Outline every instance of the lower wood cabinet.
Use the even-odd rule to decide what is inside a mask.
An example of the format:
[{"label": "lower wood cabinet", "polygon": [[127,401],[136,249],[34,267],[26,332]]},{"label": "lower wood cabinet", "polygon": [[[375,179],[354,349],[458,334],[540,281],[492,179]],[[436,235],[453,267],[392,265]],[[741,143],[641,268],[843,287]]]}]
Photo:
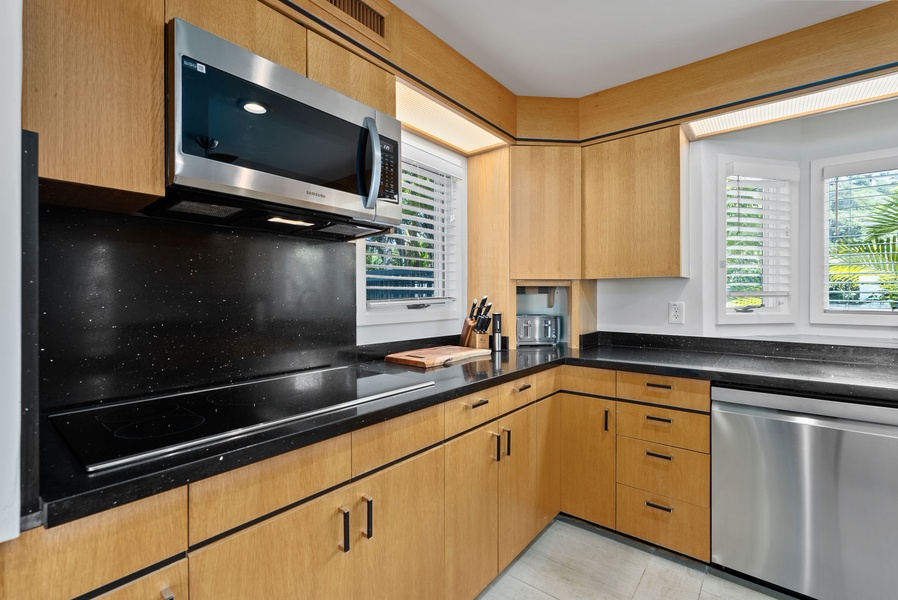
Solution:
[{"label": "lower wood cabinet", "polygon": [[188,564],[186,558],[175,563],[113,590],[99,597],[103,600],[188,600]]},{"label": "lower wood cabinet", "polygon": [[478,428],[446,444],[446,600],[469,600],[482,591],[532,540],[540,530],[540,501],[537,423],[542,403],[537,403]]},{"label": "lower wood cabinet", "polygon": [[248,598],[284,599],[301,597],[334,599],[353,598],[442,598],[441,568],[443,561],[443,451],[440,447],[290,510],[281,515],[190,554],[190,596],[195,599]]},{"label": "lower wood cabinet", "polygon": [[556,401],[562,402],[562,447],[563,465],[561,470],[562,510],[569,514],[609,528],[615,528],[616,404],[614,400],[564,393],[556,396]]}]

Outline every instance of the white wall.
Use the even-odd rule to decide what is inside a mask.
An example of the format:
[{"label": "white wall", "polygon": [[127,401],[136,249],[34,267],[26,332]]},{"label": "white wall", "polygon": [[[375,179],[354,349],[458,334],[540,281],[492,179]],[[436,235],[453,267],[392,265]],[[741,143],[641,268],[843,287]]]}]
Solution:
[{"label": "white wall", "polygon": [[19,493],[20,451],[21,303],[20,268],[21,260],[21,90],[22,68],[22,0],[6,0],[0,21],[0,89],[0,187],[3,191],[3,198],[0,202],[0,287],[4,291],[0,296],[0,542],[15,537],[19,534],[20,497]]},{"label": "white wall", "polygon": [[[689,199],[690,221],[690,277],[686,279],[607,280],[597,283],[599,331],[631,332],[716,337],[773,336],[841,336],[857,338],[898,338],[896,327],[869,327],[818,325],[809,323],[809,278],[810,196],[808,178],[811,160],[898,146],[898,100],[823,115],[769,125],[710,138],[690,144],[690,183]],[[715,305],[717,280],[717,162],[719,154],[797,161],[800,165],[802,176],[799,195],[799,228],[797,242],[798,319],[796,323],[761,325],[718,325]],[[685,323],[680,325],[667,324],[667,313],[669,301],[685,301]]]}]

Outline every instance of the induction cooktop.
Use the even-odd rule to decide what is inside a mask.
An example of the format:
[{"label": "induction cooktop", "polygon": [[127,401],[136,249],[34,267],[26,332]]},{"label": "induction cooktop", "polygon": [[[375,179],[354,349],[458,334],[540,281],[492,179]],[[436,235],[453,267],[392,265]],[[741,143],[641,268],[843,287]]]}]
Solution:
[{"label": "induction cooktop", "polygon": [[95,473],[222,442],[244,435],[339,411],[348,411],[369,402],[434,386],[434,381],[419,382],[398,375],[381,373],[358,366],[349,366],[306,372],[208,389],[122,403],[112,406],[94,407],[51,414],[49,418],[89,473]]}]

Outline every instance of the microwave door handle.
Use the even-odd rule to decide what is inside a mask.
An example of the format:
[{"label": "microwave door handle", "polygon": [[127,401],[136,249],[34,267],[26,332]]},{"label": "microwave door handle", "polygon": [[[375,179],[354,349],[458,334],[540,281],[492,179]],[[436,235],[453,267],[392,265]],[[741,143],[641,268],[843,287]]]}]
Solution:
[{"label": "microwave door handle", "polygon": [[[368,138],[372,155],[372,172],[368,195],[363,201],[364,208],[369,209],[375,209],[379,192],[381,178],[382,160],[380,140],[375,121],[372,117],[364,117],[363,126],[368,131]],[[360,176],[364,169],[364,148],[360,148],[359,165]]]}]

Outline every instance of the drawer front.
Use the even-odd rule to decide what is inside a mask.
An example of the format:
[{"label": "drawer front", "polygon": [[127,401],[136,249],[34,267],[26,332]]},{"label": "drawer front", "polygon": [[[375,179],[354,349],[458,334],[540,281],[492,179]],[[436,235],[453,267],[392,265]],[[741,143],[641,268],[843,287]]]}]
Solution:
[{"label": "drawer front", "polygon": [[616,397],[616,380],[615,371],[611,370],[566,365],[562,367],[561,384],[561,389],[568,391],[585,393],[611,397]]},{"label": "drawer front", "polygon": [[693,557],[706,562],[710,561],[710,509],[698,506],[679,500],[618,484],[617,489],[617,529],[621,532]]},{"label": "drawer front", "polygon": [[480,392],[445,402],[445,437],[449,438],[499,416],[499,405],[495,388]]},{"label": "drawer front", "polygon": [[659,407],[621,402],[617,402],[618,434],[705,453],[710,453],[710,416]]},{"label": "drawer front", "polygon": [[352,432],[352,476],[356,477],[367,472],[442,441],[445,433],[444,404],[439,404]]},{"label": "drawer front", "polygon": [[558,382],[558,375],[561,369],[557,367],[544,371],[540,372],[533,376],[535,391],[535,399],[543,398],[557,391],[559,387]]},{"label": "drawer front", "polygon": [[523,378],[512,382],[500,385],[495,388],[499,411],[500,415],[504,414],[517,409],[536,400],[537,399],[538,377],[539,374]]},{"label": "drawer front", "polygon": [[710,381],[618,371],[617,376],[617,396],[621,398],[708,412],[710,411]]},{"label": "drawer front", "polygon": [[625,437],[618,435],[617,440],[617,482],[632,487],[660,494],[706,508],[710,508],[710,455]]}]

